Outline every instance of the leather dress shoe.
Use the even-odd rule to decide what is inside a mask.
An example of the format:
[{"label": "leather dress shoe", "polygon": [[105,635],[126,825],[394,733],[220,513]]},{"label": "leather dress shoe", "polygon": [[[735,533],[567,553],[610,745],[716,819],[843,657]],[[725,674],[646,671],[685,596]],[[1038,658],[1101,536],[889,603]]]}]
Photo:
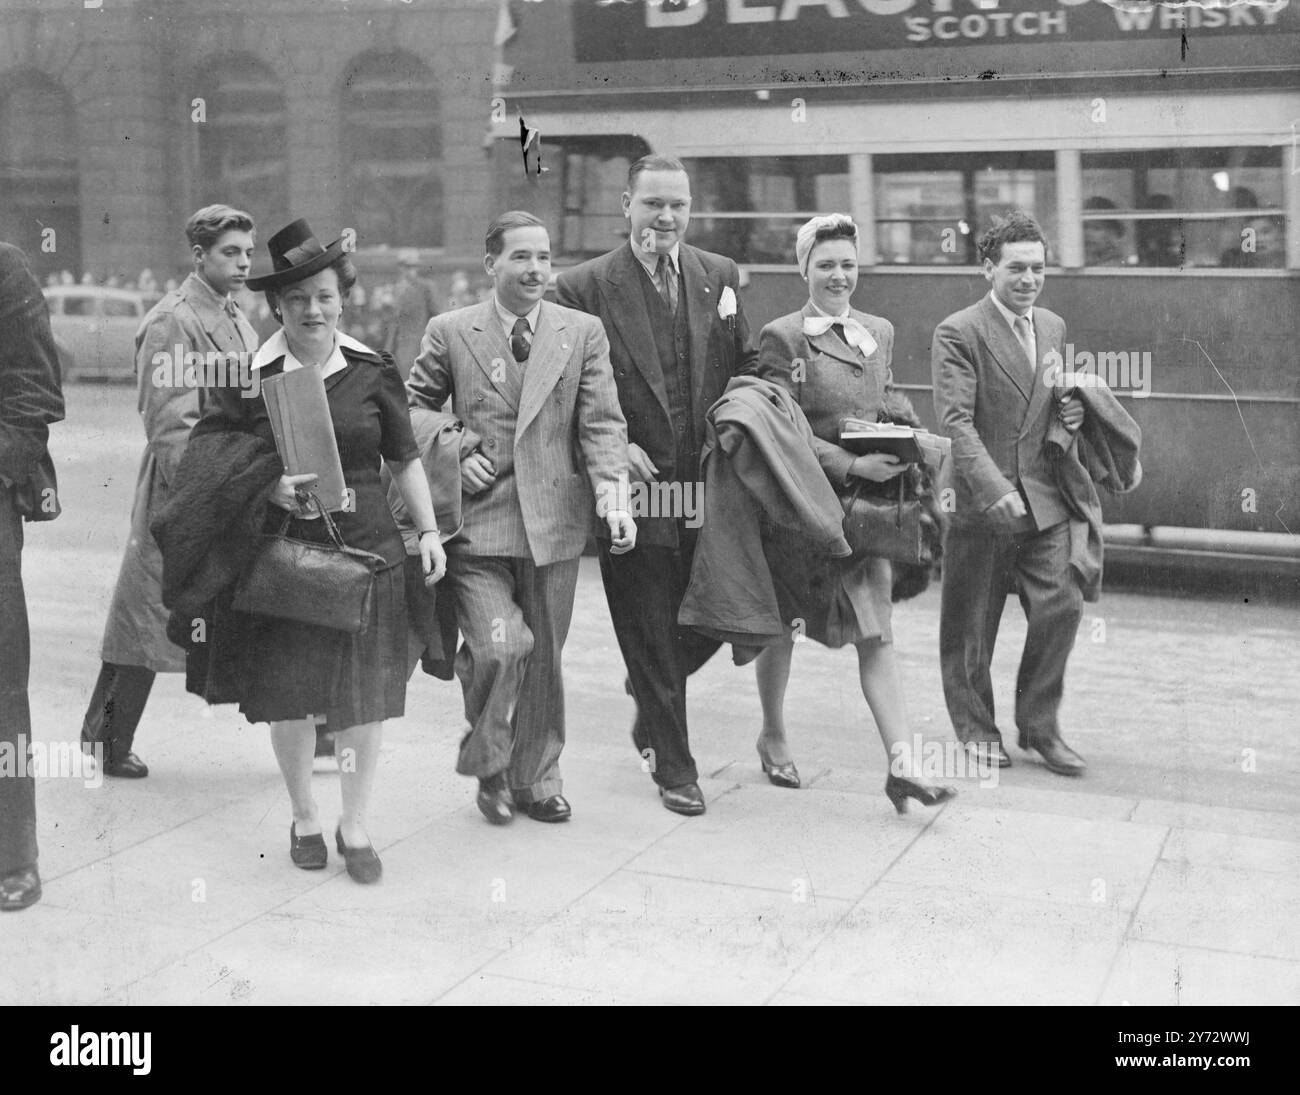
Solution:
[{"label": "leather dress shoe", "polygon": [[675,787],[667,788],[660,786],[659,791],[664,806],[669,810],[687,816],[695,816],[705,813],[705,801],[701,790],[695,781]]},{"label": "leather dress shoe", "polygon": [[503,776],[498,775],[485,779],[480,779],[476,802],[480,811],[489,822],[496,825],[504,825],[510,823],[514,816],[513,804],[509,796]]},{"label": "leather dress shoe", "polygon": [[776,764],[772,762],[760,742],[757,748],[761,769],[773,785],[784,788],[797,789],[801,787],[801,781],[795,764],[791,762]]},{"label": "leather dress shoe", "polygon": [[979,766],[994,766],[1000,769],[1012,767],[1012,760],[1000,740],[978,739],[966,742],[966,748]]},{"label": "leather dress shoe", "polygon": [[15,911],[27,908],[39,900],[42,892],[38,871],[34,866],[9,873],[0,878],[0,911]]},{"label": "leather dress shoe", "polygon": [[1037,751],[1048,769],[1057,774],[1072,777],[1082,775],[1087,767],[1086,761],[1058,738],[1048,738],[1040,741],[1030,742],[1022,736],[1020,742],[1022,748]]},{"label": "leather dress shoe", "polygon": [[102,765],[102,770],[105,775],[119,778],[134,779],[145,778],[149,773],[149,769],[141,759],[133,752],[128,752],[124,758],[106,757]]},{"label": "leather dress shoe", "polygon": [[561,822],[569,820],[571,816],[571,806],[562,795],[556,794],[535,802],[521,804],[521,808],[532,819],[543,822]]}]

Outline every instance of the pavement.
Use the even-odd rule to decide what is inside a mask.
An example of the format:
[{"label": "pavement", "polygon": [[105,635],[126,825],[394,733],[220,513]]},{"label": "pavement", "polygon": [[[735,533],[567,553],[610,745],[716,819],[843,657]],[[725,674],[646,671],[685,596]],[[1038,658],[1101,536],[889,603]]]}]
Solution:
[{"label": "pavement", "polygon": [[[1224,596],[1108,592],[1084,613],[1062,713],[1067,739],[1091,764],[1083,779],[1063,779],[1012,746],[1015,765],[993,778],[966,775],[952,804],[897,816],[882,793],[887,761],[857,683],[853,651],[799,645],[786,704],[791,746],[806,785],[795,791],[769,786],[753,752],[760,714],[751,668],[734,668],[724,650],[691,681],[690,722],[708,813],[688,819],[664,810],[627,737],[633,712],[594,559],[584,559],[566,660],[569,741],[562,762],[572,821],[490,827],[474,807],[474,782],[453,772],[462,716],[458,686],[417,675],[403,719],[388,723],[369,830],[386,869],[380,886],[353,884],[333,851],[327,871],[299,872],[288,860],[289,809],[265,728],[185,694],[179,676],[160,677],[136,742],[153,773],[141,782],[46,776],[37,783],[44,900],[27,911],[0,917],[0,1003],[85,1004],[441,1003],[1293,1004],[1300,1000],[1300,802],[1296,731],[1300,606]],[[68,422],[54,431],[65,516],[29,532],[24,562],[32,620],[34,737],[41,747],[75,741],[98,666],[97,647],[123,543],[141,438],[128,389],[70,387]],[[927,742],[951,739],[937,668],[938,591],[896,607],[895,634],[912,723]],[[1009,713],[1024,618],[1009,602],[994,667],[998,700]],[[332,830],[340,802],[332,761],[318,761],[314,782],[324,824]]]}]

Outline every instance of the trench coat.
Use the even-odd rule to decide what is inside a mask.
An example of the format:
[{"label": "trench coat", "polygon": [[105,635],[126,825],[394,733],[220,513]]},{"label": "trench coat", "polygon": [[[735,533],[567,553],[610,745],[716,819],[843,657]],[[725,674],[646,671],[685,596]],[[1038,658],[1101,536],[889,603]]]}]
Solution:
[{"label": "trench coat", "polygon": [[154,359],[156,354],[166,354],[169,363],[178,352],[220,352],[251,353],[257,348],[257,334],[237,305],[227,303],[193,272],[177,289],[166,294],[145,317],[136,335],[137,405],[148,441],[139,469],[133,502],[130,534],[112,599],[101,647],[101,658],[106,663],[144,667],[157,672],[183,672],[186,667],[185,651],[171,642],[166,635],[168,613],[162,602],[162,558],[149,526],[168,499],[170,485],[204,402],[203,390]]}]

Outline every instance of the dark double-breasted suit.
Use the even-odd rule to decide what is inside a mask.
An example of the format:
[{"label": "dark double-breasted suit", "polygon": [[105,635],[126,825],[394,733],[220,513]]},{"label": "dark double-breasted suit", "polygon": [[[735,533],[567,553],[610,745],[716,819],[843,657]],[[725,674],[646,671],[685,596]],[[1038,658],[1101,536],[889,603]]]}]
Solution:
[{"label": "dark double-breasted suit", "polygon": [[461,535],[447,543],[448,575],[465,644],[457,660],[470,730],[461,747],[457,771],[484,779],[504,772],[517,802],[538,802],[561,791],[558,761],[565,735],[561,651],[569,628],[579,560],[600,497],[611,497],[626,472],[626,429],[610,371],[608,342],[601,324],[589,315],[543,301],[526,362],[515,362],[493,299],[432,318],[407,383],[411,405],[440,410],[449,399],[495,469],[495,482],[484,491],[464,497]]},{"label": "dark double-breasted suit", "polygon": [[0,242],[0,751],[0,877],[36,866],[37,853],[34,779],[28,774],[27,751],[31,737],[28,683],[30,664],[30,636],[21,569],[24,517],[40,520],[57,512],[57,499],[46,495],[55,489],[51,478],[36,492],[32,482],[43,472],[52,473],[47,450],[48,426],[64,417],[60,372],[44,296],[20,249]]},{"label": "dark double-breasted suit", "polygon": [[[754,373],[757,357],[738,298],[739,272],[733,260],[681,243],[678,252],[678,304],[674,315],[659,301],[653,281],[627,243],[558,276],[557,300],[600,318],[608,334],[612,366],[630,442],[641,447],[656,467],[658,483],[697,484],[705,430],[704,415],[735,375]],[[601,568],[614,626],[639,711],[632,735],[639,751],[653,750],[651,766],[655,781],[664,787],[678,787],[699,778],[688,743],[685,697],[686,678],[708,660],[720,644],[678,624],[678,613],[689,582],[696,536],[682,513],[657,513],[649,502],[671,494],[638,495],[633,483],[633,512],[638,528],[637,550],[617,557],[601,551]]]},{"label": "dark double-breasted suit", "polygon": [[[1031,309],[1038,361],[1033,365],[991,296],[945,319],[933,333],[932,360],[935,407],[940,430],[952,440],[951,467],[952,510],[945,544],[940,643],[945,696],[956,735],[963,741],[1001,741],[995,721],[990,665],[998,627],[1008,591],[1017,587],[1029,626],[1017,680],[1016,721],[1022,746],[1060,738],[1057,716],[1066,664],[1082,612],[1082,594],[1070,566],[1069,513],[1044,443],[1056,415],[1052,376],[1043,363],[1050,353],[1064,353],[1065,322],[1044,308]],[[1029,514],[1018,520],[999,520],[988,508],[1013,489],[1021,494]],[[1078,461],[1075,445],[1061,459]]]}]

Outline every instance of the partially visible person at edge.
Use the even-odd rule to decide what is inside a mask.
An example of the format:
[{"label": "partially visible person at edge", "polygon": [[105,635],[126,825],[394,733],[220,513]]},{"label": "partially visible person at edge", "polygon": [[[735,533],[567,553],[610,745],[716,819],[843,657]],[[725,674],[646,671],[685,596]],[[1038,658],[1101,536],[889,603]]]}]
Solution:
[{"label": "partially visible person at edge", "polygon": [[0,911],[19,911],[41,899],[36,830],[35,780],[29,769],[31,722],[29,702],[30,636],[21,567],[25,521],[52,519],[59,511],[53,465],[47,449],[48,427],[65,416],[60,373],[45,297],[21,250],[0,241],[0,745],[7,746],[14,769],[0,772]]},{"label": "partially visible person at edge", "polygon": [[[782,385],[795,397],[813,430],[818,460],[838,495],[859,478],[879,483],[894,479],[907,469],[895,456],[879,453],[855,455],[839,445],[840,423],[848,416],[875,422],[890,400],[894,414],[911,414],[911,406],[894,391],[890,364],[895,333],[890,321],[850,307],[859,267],[857,226],[845,215],[816,216],[799,229],[795,255],[810,297],[801,310],[775,319],[759,333],[759,376]],[[831,648],[852,643],[857,655],[860,683],[891,764],[884,791],[900,814],[910,798],[932,807],[953,797],[956,792],[921,776],[921,758],[914,749],[904,693],[895,658],[891,622],[892,567],[889,560],[856,553],[849,558],[811,557],[803,567],[771,570],[784,621],[803,619],[806,636]],[[801,781],[789,753],[783,708],[791,666],[794,632],[765,647],[755,666],[764,723],[757,744],[761,766],[773,784],[797,789]]]},{"label": "partially visible person at edge", "polygon": [[[136,335],[137,404],[147,441],[137,478],[128,543],[113,595],[101,647],[102,665],[83,720],[81,740],[87,752],[101,742],[104,774],[124,778],[145,778],[149,769],[133,750],[135,736],[157,673],[185,671],[185,652],[166,637],[167,613],[162,604],[162,557],[148,526],[169,498],[169,487],[193,427],[206,407],[205,383],[238,385],[248,372],[258,340],[255,331],[231,295],[243,287],[252,264],[255,223],[247,213],[219,203],[197,210],[184,227],[194,268],[179,288],[166,294],[145,317]],[[215,354],[229,355],[225,377],[204,375]],[[186,357],[193,354],[200,365],[186,382]]]},{"label": "partially visible person at edge", "polygon": [[637,511],[635,499],[651,483],[684,485],[683,498],[699,479],[707,409],[722,395],[732,376],[754,373],[756,357],[744,311],[738,299],[739,271],[735,261],[685,244],[691,206],[690,179],[681,161],[667,155],[649,155],[631,164],[621,206],[630,229],[628,242],[557,277],[556,301],[600,317],[607,333],[620,406],[627,421],[630,488],[639,531],[637,550],[621,555],[601,551],[600,566],[615,631],[628,673],[627,688],[638,706],[632,733],[634,748],[646,759],[666,809],[688,816],[702,814],[706,806],[689,742],[686,701],[687,679],[717,651],[721,642],[678,624],[679,611],[689,583],[698,535],[685,513],[645,515]]},{"label": "partially visible person at edge", "polygon": [[[367,627],[359,634],[238,612],[243,668],[240,709],[250,723],[270,722],[271,741],[289,794],[293,819],[290,830],[290,857],[300,869],[323,869],[328,855],[311,782],[315,737],[313,716],[326,715],[340,758],[341,816],[333,838],[351,877],[362,884],[379,881],[383,867],[366,830],[384,720],[403,715],[407,674],[407,620],[404,593],[404,547],[381,484],[380,465],[384,460],[418,529],[422,567],[431,582],[443,576],[447,560],[439,542],[428,484],[419,462],[401,378],[394,362],[337,330],[356,274],[340,240],[324,248],[304,220],[297,220],[268,240],[273,272],[249,281],[250,288],[263,291],[282,329],[258,350],[253,363],[261,385],[288,371],[317,364],[321,368],[351,507],[334,516],[346,545],[381,555],[388,565],[377,573]],[[242,398],[237,391],[210,392],[210,404],[191,439],[192,450],[208,435],[252,434],[260,450],[275,449],[265,400]],[[271,489],[262,529],[277,533],[290,513],[289,536],[328,543],[328,534],[309,492],[315,476],[282,474]]]}]

